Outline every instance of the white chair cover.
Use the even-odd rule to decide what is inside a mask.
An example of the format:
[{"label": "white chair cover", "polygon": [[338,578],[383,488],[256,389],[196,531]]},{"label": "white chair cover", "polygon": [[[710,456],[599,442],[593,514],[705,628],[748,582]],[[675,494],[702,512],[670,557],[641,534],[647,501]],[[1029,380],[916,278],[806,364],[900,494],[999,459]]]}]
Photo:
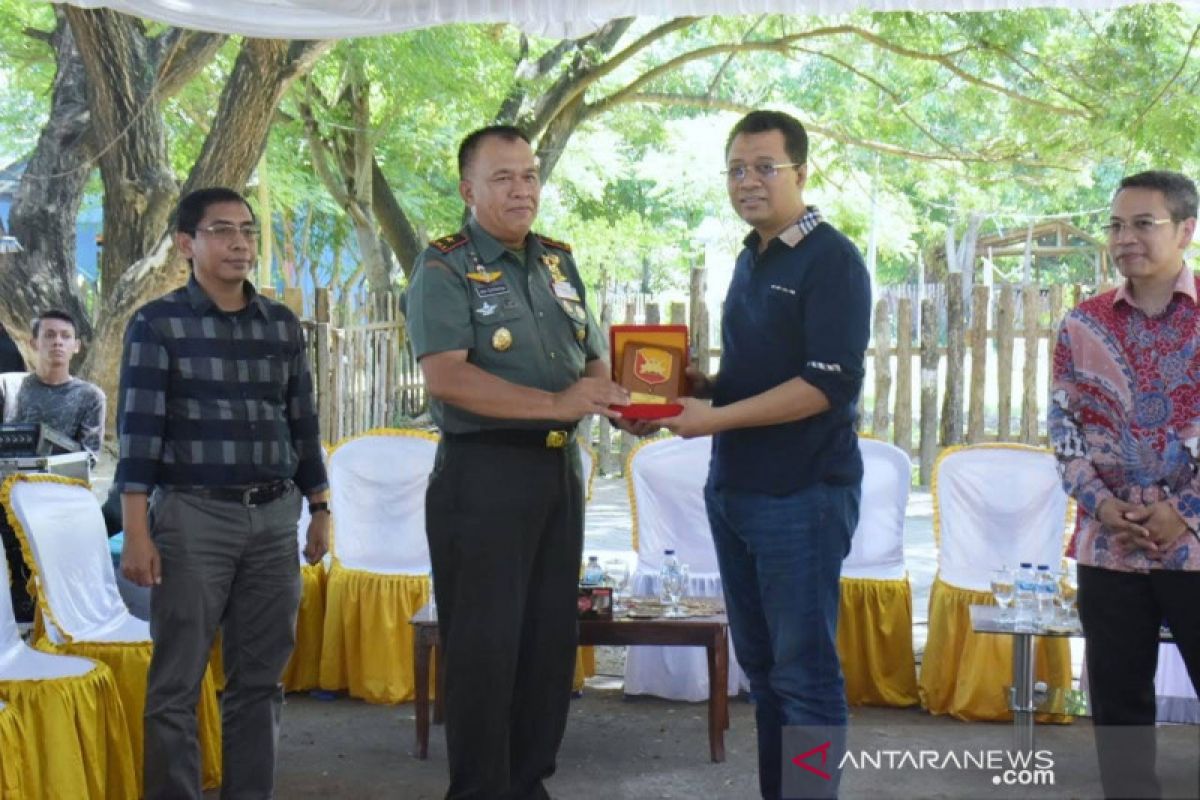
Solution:
[{"label": "white chair cover", "polygon": [[340,445],[329,458],[329,477],[335,517],[333,553],[345,567],[383,574],[423,574],[428,572],[430,564],[425,528],[425,493],[438,443],[431,437],[381,434],[360,437]]},{"label": "white chair cover", "polygon": [[591,446],[581,437],[576,437],[577,446],[580,456],[584,498],[585,502],[590,500],[592,495],[593,483],[596,467]]},{"label": "white chair cover", "polygon": [[301,565],[307,564],[304,552],[307,542],[307,531],[311,520],[311,516],[308,510],[308,502],[303,502],[301,512],[297,525],[297,534],[298,556]]},{"label": "white chair cover", "polygon": [[842,576],[847,578],[902,579],[906,577],[903,544],[903,533],[907,504],[911,483],[911,461],[903,450],[885,442],[861,438],[860,445],[864,464],[859,521],[851,542],[851,549],[842,566]]},{"label": "white chair cover", "polygon": [[990,570],[1006,565],[1015,568],[1019,563],[1046,564],[1055,570],[1060,565],[1065,541],[1067,501],[1051,452],[1022,446],[975,446],[946,452],[935,471],[936,508],[940,514],[939,574],[943,581],[959,588],[990,592]]},{"label": "white chair cover", "polygon": [[1158,664],[1155,679],[1155,690],[1157,701],[1157,721],[1177,723],[1200,724],[1200,699],[1188,673],[1184,662],[1177,645],[1171,642],[1164,642],[1159,645]]},{"label": "white chair cover", "polygon": [[718,573],[718,566],[703,498],[703,488],[707,478],[712,445],[710,436],[687,439],[673,437],[649,441],[639,446],[632,454],[627,468],[639,559],[639,570],[657,575],[666,549],[674,549],[680,560],[688,564],[693,574]]},{"label": "white chair cover", "polygon": [[[632,510],[637,533],[638,566],[630,581],[632,595],[658,595],[660,586],[659,574],[665,549],[674,549],[680,562],[690,567],[689,596],[722,597],[722,585],[703,497],[711,450],[711,437],[691,439],[667,438],[644,443],[630,456],[627,472]],[[628,694],[649,694],[675,700],[698,701],[707,699],[709,690],[706,652],[701,648],[635,646],[627,649],[624,691]],[[746,682],[730,643],[728,694],[735,695]]]},{"label": "white chair cover", "polygon": [[5,579],[0,587],[0,681],[43,680],[85,675],[95,667],[93,661],[80,657],[48,654],[35,650],[24,643],[16,624],[9,591],[10,579],[6,560],[0,559],[0,574]]},{"label": "white chair cover", "polygon": [[73,640],[96,642],[150,642],[148,623],[132,616],[120,595],[108,546],[107,533],[99,502],[88,488],[82,485],[39,481],[17,481],[11,487],[11,507],[28,537],[38,569],[38,592],[44,592],[54,618],[46,620],[46,629],[51,641],[61,643],[66,636]]}]

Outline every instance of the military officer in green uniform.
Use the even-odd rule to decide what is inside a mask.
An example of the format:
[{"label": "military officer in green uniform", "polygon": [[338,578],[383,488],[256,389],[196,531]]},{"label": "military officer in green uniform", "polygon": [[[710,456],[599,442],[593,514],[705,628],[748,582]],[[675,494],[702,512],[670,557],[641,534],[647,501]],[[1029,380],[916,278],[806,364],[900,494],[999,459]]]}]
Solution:
[{"label": "military officer in green uniform", "polygon": [[527,137],[517,128],[493,125],[466,136],[459,149],[460,192],[470,211],[469,221],[458,233],[433,242],[417,260],[407,298],[408,329],[431,396],[432,415],[443,433],[426,498],[426,520],[443,648],[446,727],[450,780],[447,798],[544,798],[566,722],[577,640],[576,589],[582,551],[583,487],[573,428],[587,414],[619,417],[609,406],[628,404],[628,393],[611,381],[603,337],[585,302],[585,291],[568,245],[531,232],[541,191],[537,162]]}]

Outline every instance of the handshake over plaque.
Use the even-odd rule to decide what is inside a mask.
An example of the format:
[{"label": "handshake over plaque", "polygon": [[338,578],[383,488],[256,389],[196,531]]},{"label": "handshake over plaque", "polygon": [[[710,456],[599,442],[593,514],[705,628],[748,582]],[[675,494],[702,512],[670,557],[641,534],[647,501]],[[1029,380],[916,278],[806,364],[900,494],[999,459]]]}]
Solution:
[{"label": "handshake over plaque", "polygon": [[630,392],[631,405],[619,408],[623,416],[636,419],[651,419],[672,416],[682,411],[676,400],[690,392],[685,372],[689,362],[687,326],[683,325],[615,325],[610,330],[610,350],[613,360],[613,379]]}]

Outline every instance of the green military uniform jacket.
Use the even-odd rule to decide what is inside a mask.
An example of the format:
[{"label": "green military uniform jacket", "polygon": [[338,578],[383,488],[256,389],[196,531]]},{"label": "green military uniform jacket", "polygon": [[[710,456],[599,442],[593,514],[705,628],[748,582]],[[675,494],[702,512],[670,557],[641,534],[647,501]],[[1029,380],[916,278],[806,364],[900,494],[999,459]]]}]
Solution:
[{"label": "green military uniform jacket", "polygon": [[[562,391],[582,377],[587,361],[606,357],[606,348],[600,329],[586,305],[585,291],[568,245],[534,233],[527,236],[524,263],[472,219],[459,233],[432,242],[416,261],[406,299],[407,327],[415,357],[455,350],[468,350],[468,362],[508,382],[552,392]],[[480,416],[434,399],[430,401],[433,419],[444,432],[463,433],[505,428],[557,428],[563,423],[546,420],[504,420]]]}]

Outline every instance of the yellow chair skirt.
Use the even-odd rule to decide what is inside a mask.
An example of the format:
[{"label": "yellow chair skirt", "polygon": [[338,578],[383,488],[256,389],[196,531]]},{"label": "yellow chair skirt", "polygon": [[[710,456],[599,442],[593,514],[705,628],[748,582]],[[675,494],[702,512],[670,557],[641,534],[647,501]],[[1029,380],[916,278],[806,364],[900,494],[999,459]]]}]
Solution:
[{"label": "yellow chair skirt", "polygon": [[[112,671],[126,720],[126,733],[139,774],[143,763],[144,724],[143,720],[147,688],[147,678],[152,649],[150,642],[112,643],[80,642],[56,644],[44,638],[36,642],[35,647],[45,652],[87,657],[106,664]],[[197,709],[202,785],[206,789],[219,787],[222,775],[221,716],[211,669],[206,669]]]},{"label": "yellow chair skirt", "polygon": [[[930,627],[919,682],[922,705],[934,714],[947,714],[963,720],[1011,721],[1008,690],[1012,683],[1012,637],[1007,635],[977,634],[970,627],[969,606],[973,604],[995,604],[990,593],[958,588],[944,582],[936,577],[930,595]],[[1035,679],[1044,682],[1052,689],[1069,689],[1072,679],[1069,645],[1067,639],[1038,637],[1034,649]],[[1058,715],[1037,715],[1041,722],[1070,722],[1070,717]]]},{"label": "yellow chair skirt", "polygon": [[848,704],[905,707],[915,705],[919,701],[912,641],[912,591],[907,579],[889,580],[842,578],[837,647],[844,676]]},{"label": "yellow chair skirt", "polygon": [[[0,796],[51,800],[100,800],[141,796],[140,761],[135,765],[129,741],[129,727],[112,671],[104,663],[97,663],[94,669],[81,676],[38,680],[0,681],[0,694],[10,706],[0,716]],[[19,720],[21,735],[13,742],[15,720]],[[12,786],[20,786],[19,793],[9,793]]]}]

